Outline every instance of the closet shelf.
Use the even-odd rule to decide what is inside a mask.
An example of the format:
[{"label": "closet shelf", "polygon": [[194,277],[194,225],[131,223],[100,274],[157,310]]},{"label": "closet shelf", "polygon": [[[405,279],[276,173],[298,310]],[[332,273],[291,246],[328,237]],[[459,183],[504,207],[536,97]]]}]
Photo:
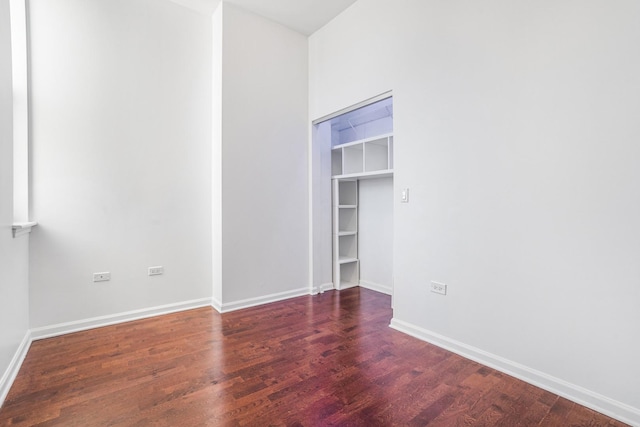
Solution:
[{"label": "closet shelf", "polygon": [[387,138],[392,137],[394,133],[388,133],[380,135],[354,141],[338,145],[333,146],[332,150],[333,149],[337,149],[361,144],[373,141],[381,140]]},{"label": "closet shelf", "polygon": [[356,173],[341,175],[335,175],[331,178],[338,179],[347,179],[351,178],[366,179],[382,178],[389,177],[393,177],[393,169],[384,169],[386,170],[376,171],[370,172]]}]

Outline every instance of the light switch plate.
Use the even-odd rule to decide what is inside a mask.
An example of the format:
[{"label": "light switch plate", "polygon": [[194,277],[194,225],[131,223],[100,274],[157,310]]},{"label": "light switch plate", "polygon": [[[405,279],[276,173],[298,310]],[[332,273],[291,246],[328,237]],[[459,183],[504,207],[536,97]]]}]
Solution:
[{"label": "light switch plate", "polygon": [[409,190],[410,189],[406,188],[401,191],[401,202],[404,203],[408,203],[409,201]]}]

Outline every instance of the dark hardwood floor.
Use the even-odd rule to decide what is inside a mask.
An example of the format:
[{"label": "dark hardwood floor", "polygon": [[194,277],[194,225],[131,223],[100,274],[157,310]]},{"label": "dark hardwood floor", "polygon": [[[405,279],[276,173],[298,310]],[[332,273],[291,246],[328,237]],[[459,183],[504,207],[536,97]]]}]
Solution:
[{"label": "dark hardwood floor", "polygon": [[545,391],[389,328],[391,313],[389,296],[359,288],[299,298],[220,315],[209,307],[101,328],[34,342],[0,413],[0,425],[41,426],[259,426],[276,425],[299,426],[539,426],[624,426],[621,423]]}]

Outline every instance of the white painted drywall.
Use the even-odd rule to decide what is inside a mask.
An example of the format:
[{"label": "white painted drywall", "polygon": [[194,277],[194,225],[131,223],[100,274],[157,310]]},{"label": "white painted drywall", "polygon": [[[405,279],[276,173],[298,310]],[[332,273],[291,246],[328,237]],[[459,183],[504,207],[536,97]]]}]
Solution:
[{"label": "white painted drywall", "polygon": [[[640,3],[630,0],[611,2],[594,1],[485,2],[408,0],[401,3],[375,0],[361,0],[310,38],[310,117],[317,118],[393,88],[395,146],[394,211],[394,318],[423,330],[517,364],[586,395],[640,424],[640,393],[633,379],[640,378],[639,352],[640,318],[640,221],[640,120],[640,25]],[[428,292],[431,279],[449,285],[447,297]],[[410,204],[399,204],[399,188],[411,188]]]},{"label": "white painted drywall", "polygon": [[12,64],[9,1],[2,1],[0,5],[0,405],[3,397],[6,375],[13,359],[27,333],[29,327],[28,284],[28,251],[29,237],[25,235],[14,239],[12,235],[13,209],[13,127]]},{"label": "white painted drywall", "polygon": [[308,98],[307,37],[230,4],[223,4],[222,107],[222,303],[226,304],[309,288],[308,266],[309,262],[308,168],[307,142],[308,134]]},{"label": "white painted drywall", "polygon": [[[31,328],[211,297],[212,266],[211,229],[211,18],[165,0],[32,0],[29,7],[31,56],[33,217],[40,224],[31,236]],[[111,271],[111,282],[92,283],[92,272]],[[147,277],[148,266],[164,265],[164,276]]]},{"label": "white painted drywall", "polygon": [[393,177],[373,179],[364,179],[359,181],[358,198],[358,257],[360,261],[360,281],[364,286],[391,293],[393,286]]}]

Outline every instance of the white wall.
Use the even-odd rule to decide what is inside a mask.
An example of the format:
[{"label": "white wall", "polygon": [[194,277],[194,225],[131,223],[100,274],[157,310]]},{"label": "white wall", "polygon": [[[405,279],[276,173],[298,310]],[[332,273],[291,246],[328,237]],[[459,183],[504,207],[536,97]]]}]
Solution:
[{"label": "white wall", "polygon": [[393,178],[389,178],[365,179],[359,181],[358,202],[358,257],[360,261],[360,285],[391,294],[393,286]]},{"label": "white wall", "polygon": [[0,5],[0,406],[8,389],[14,366],[11,362],[17,354],[21,344],[27,335],[29,324],[28,287],[28,249],[29,239],[26,235],[12,239],[13,207],[13,120],[12,69],[9,1],[2,1]]},{"label": "white wall", "polygon": [[[31,0],[30,8],[33,192],[33,217],[40,224],[31,236],[31,327],[39,327],[165,305],[211,298],[211,19],[166,0]],[[112,281],[92,284],[92,272],[111,271]],[[147,277],[148,266],[164,265],[165,276]]]},{"label": "white wall", "polygon": [[[562,1],[514,2],[494,0],[482,2],[405,0],[400,8],[395,1],[361,0],[310,38],[310,117],[316,118],[393,88],[394,102],[395,166],[394,182],[395,326],[497,366],[626,420],[640,424],[640,393],[631,378],[640,378],[640,367],[635,360],[639,350],[640,314],[636,304],[640,299],[640,199],[640,144],[640,51],[639,2]],[[429,292],[428,284],[432,279],[450,285],[446,298]],[[411,188],[410,204],[399,204],[399,188]]]},{"label": "white wall", "polygon": [[223,28],[222,87],[222,135],[221,139],[222,171],[222,309],[229,309],[246,300],[261,301],[265,298],[309,292],[308,261],[308,189],[307,178],[308,96],[307,39],[300,34],[225,2],[222,11]]}]

